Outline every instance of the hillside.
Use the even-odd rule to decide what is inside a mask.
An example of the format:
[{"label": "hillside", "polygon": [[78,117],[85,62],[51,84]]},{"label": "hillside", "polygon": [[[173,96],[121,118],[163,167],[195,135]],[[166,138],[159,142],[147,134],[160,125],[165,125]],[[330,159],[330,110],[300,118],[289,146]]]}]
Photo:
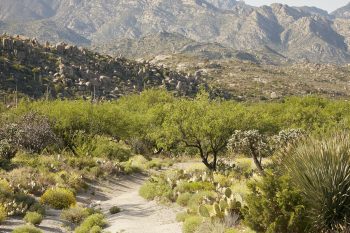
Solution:
[{"label": "hillside", "polygon": [[242,61],[238,59],[226,59],[214,60],[202,59],[189,55],[173,54],[168,56],[155,56],[150,62],[170,69],[195,75],[209,82],[211,86],[231,93],[233,98],[237,100],[258,100],[277,99],[281,97],[290,96],[320,95],[332,98],[349,98],[350,85],[350,65],[339,66],[328,64],[317,64],[305,62],[288,65],[280,65],[278,66],[254,63],[250,61]]},{"label": "hillside", "polygon": [[[216,43],[230,50],[242,51],[254,54],[258,51],[262,51],[266,46],[294,62],[307,61],[319,63],[350,63],[350,57],[348,49],[350,29],[345,26],[339,26],[339,20],[345,20],[350,11],[347,6],[331,14],[314,7],[293,7],[276,3],[270,6],[254,7],[232,0],[151,0],[87,1],[75,0],[67,1],[27,0],[24,8],[21,0],[0,0],[0,31],[15,34],[19,33],[30,36],[42,41],[49,40],[56,43],[62,41],[85,46],[90,45],[94,48],[105,47],[106,50],[118,47],[118,52],[123,52],[123,56],[129,56],[129,47],[133,50],[139,49],[137,42],[150,35],[156,35],[163,32],[184,36],[173,47],[177,53],[186,39],[195,43]],[[165,38],[158,46],[166,48],[172,43],[173,38]],[[154,56],[154,52],[141,48],[142,54]],[[218,46],[212,50],[216,53],[220,53],[222,48]]]},{"label": "hillside", "polygon": [[195,94],[201,84],[206,84],[198,78],[171,71],[146,62],[137,62],[121,58],[113,58],[109,56],[101,55],[80,47],[64,44],[51,45],[48,41],[44,46],[35,40],[22,37],[12,37],[4,35],[0,37],[0,82],[2,98],[7,102],[12,101],[11,93],[14,93],[17,87],[18,92],[33,98],[39,98],[44,96],[50,98],[74,98],[82,96],[86,98],[93,96],[95,98],[114,99],[129,93],[137,93],[148,88],[162,87],[175,92],[179,95],[187,95],[191,96]]}]

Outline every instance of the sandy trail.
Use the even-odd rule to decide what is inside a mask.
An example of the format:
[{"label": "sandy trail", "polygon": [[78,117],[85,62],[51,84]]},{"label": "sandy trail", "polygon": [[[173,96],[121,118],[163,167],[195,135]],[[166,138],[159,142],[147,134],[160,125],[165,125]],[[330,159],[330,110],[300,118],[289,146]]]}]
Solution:
[{"label": "sandy trail", "polygon": [[[176,213],[181,210],[160,205],[154,201],[149,202],[138,195],[139,189],[148,177],[137,174],[110,179],[91,186],[90,190],[77,196],[78,203],[85,205],[93,203],[97,203],[96,208],[100,208],[106,215],[109,224],[105,230],[106,232],[115,233],[181,233],[181,224],[176,222]],[[59,218],[61,211],[49,210],[45,219],[39,227],[45,233],[66,233],[73,232],[63,227],[63,223]],[[19,218],[10,218],[0,226],[0,233],[10,233],[14,228],[25,224],[23,220]],[[109,207],[116,206],[120,207],[122,211],[112,216],[109,212]]]},{"label": "sandy trail", "polygon": [[[110,190],[107,195],[108,196],[107,200],[101,202],[101,208],[108,218],[109,227],[104,230],[114,233],[141,233],[181,233],[181,224],[175,221],[176,213],[178,210],[157,204],[155,201],[149,202],[138,195],[139,189],[145,180],[145,177],[140,175],[134,175],[122,178],[114,185],[107,185],[110,187],[118,187],[118,190]],[[122,211],[115,215],[108,214],[109,208],[115,205],[120,207]]]}]

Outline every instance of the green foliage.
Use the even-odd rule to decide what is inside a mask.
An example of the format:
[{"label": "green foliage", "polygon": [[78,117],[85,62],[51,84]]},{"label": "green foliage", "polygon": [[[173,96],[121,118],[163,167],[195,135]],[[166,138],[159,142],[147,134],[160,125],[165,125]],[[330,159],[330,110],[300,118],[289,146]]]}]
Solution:
[{"label": "green foliage", "polygon": [[316,231],[331,232],[350,227],[349,219],[350,209],[350,137],[348,133],[338,133],[338,134],[327,137],[320,140],[312,138],[305,141],[290,152],[285,154],[285,166],[288,171],[295,185],[301,190],[307,205],[307,211],[308,215],[312,221],[313,227]]},{"label": "green foliage", "polygon": [[13,230],[12,233],[44,233],[41,230],[33,226],[20,226],[22,227],[18,227]]},{"label": "green foliage", "polygon": [[43,220],[43,216],[39,213],[35,212],[27,212],[24,218],[24,220],[28,223],[35,225],[39,225],[42,221]]},{"label": "green foliage", "polygon": [[46,212],[45,207],[40,204],[41,203],[36,202],[29,207],[29,211],[34,212],[36,212],[42,215],[45,215]]},{"label": "green foliage", "polygon": [[198,216],[188,216],[190,217],[186,218],[183,224],[183,228],[182,229],[183,233],[195,233],[197,229],[200,225],[202,222],[202,218]]},{"label": "green foliage", "polygon": [[96,138],[93,143],[97,146],[96,147],[93,151],[92,154],[96,157],[102,157],[107,158],[113,160],[117,160],[121,162],[127,161],[132,155],[132,153],[130,149],[125,145],[123,145],[119,143],[117,143],[110,138],[99,136],[101,137],[94,137]]},{"label": "green foliage", "polygon": [[215,188],[213,184],[209,182],[193,182],[181,181],[177,186],[177,190],[182,193],[187,192],[191,192],[193,193],[199,191],[203,191],[203,190],[207,191],[214,190]]},{"label": "green foliage", "polygon": [[6,221],[7,216],[7,212],[5,207],[2,205],[0,205],[0,225],[5,219]]},{"label": "green foliage", "polygon": [[62,212],[60,216],[61,219],[69,222],[73,224],[79,224],[86,218],[90,215],[90,211],[88,209],[80,207],[72,207],[74,208],[64,209]]},{"label": "green foliage", "polygon": [[56,209],[66,209],[76,204],[76,200],[74,195],[70,190],[62,188],[53,188],[45,191],[45,193],[41,196],[40,201],[43,204],[48,205],[53,208]]},{"label": "green foliage", "polygon": [[183,222],[191,215],[186,212],[180,212],[176,214],[176,221],[179,222]]},{"label": "green foliage", "polygon": [[14,157],[17,150],[15,146],[7,139],[0,139],[0,166],[2,166],[7,163],[10,162],[8,161]]},{"label": "green foliage", "polygon": [[0,179],[0,201],[6,200],[7,198],[12,197],[13,193],[13,190],[10,185],[9,182],[3,179]]},{"label": "green foliage", "polygon": [[115,214],[119,213],[121,210],[118,206],[114,206],[109,209],[110,214],[114,215]]},{"label": "green foliage", "polygon": [[139,191],[140,196],[148,200],[152,200],[156,198],[156,197],[160,197],[164,198],[168,200],[171,200],[173,197],[172,189],[166,181],[162,179],[156,179],[158,180],[153,180],[145,182],[141,187]]},{"label": "green foliage", "polygon": [[106,224],[106,221],[104,216],[101,214],[93,214],[85,219],[81,224],[80,226],[76,228],[74,232],[77,233],[102,233],[102,226],[103,228]]},{"label": "green foliage", "polygon": [[212,170],[216,170],[216,163],[219,155],[226,147],[227,141],[236,126],[236,120],[238,120],[238,112],[236,112],[233,104],[228,102],[214,101],[208,100],[208,96],[205,94],[200,94],[195,101],[185,100],[180,100],[175,102],[167,107],[169,114],[165,116],[163,124],[163,131],[159,134],[157,139],[158,143],[158,147],[168,148],[172,148],[176,145],[180,145],[186,148],[193,148],[197,150],[205,165]]},{"label": "green foliage", "polygon": [[183,206],[187,206],[189,201],[191,197],[191,193],[185,192],[186,193],[182,193],[177,197],[176,202],[178,205]]},{"label": "green foliage", "polygon": [[245,223],[254,230],[258,232],[267,232],[271,233],[276,232],[294,233],[301,232],[305,232],[308,226],[305,212],[305,208],[301,193],[292,186],[290,179],[286,176],[281,177],[271,172],[266,172],[264,178],[263,176],[261,181],[253,181],[249,186],[250,192],[245,199],[247,207],[243,209]]}]

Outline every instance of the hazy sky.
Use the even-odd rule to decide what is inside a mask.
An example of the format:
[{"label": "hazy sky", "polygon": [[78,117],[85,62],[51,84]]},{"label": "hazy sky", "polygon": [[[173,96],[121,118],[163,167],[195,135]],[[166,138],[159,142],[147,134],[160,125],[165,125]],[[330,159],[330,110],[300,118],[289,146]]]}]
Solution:
[{"label": "hazy sky", "polygon": [[287,4],[293,6],[315,6],[322,9],[326,10],[329,12],[331,12],[345,5],[350,2],[350,0],[245,0],[246,3],[252,5],[258,6],[265,5],[269,5],[276,2]]}]

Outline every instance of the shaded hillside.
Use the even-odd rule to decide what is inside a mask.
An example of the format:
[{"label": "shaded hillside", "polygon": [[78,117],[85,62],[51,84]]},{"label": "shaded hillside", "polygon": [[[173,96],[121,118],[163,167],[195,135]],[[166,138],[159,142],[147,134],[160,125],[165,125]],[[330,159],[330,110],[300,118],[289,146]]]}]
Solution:
[{"label": "shaded hillside", "polygon": [[144,62],[141,63],[121,58],[115,58],[98,54],[83,48],[79,48],[75,46],[64,44],[51,45],[48,43],[41,45],[38,41],[21,37],[10,37],[5,35],[0,37],[0,82],[2,98],[10,98],[17,88],[18,92],[33,98],[40,98],[45,96],[51,98],[76,98],[80,96],[110,99],[117,98],[129,93],[136,93],[148,88],[162,87],[175,92],[179,95],[186,95],[193,96],[197,91],[200,85],[205,83],[198,78],[175,72]]}]

